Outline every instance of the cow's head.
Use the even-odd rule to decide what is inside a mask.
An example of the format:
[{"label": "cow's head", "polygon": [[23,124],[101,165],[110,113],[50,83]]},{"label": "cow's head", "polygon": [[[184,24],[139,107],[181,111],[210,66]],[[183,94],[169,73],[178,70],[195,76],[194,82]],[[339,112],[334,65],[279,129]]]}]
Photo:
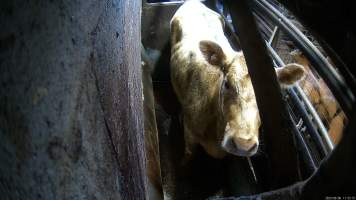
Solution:
[{"label": "cow's head", "polygon": [[[259,128],[261,123],[255,95],[251,80],[242,53],[235,52],[230,55],[224,52],[222,48],[217,44],[211,41],[206,41],[204,40],[199,43],[200,50],[208,63],[221,69],[221,76],[219,84],[218,82],[220,88],[217,100],[217,107],[220,114],[222,123],[218,137],[221,141],[221,147],[226,151],[232,154],[242,156],[251,156],[256,153],[259,145]],[[289,64],[276,70],[278,80],[282,86],[287,86],[293,84],[304,76],[304,69],[301,65],[293,64]]]}]

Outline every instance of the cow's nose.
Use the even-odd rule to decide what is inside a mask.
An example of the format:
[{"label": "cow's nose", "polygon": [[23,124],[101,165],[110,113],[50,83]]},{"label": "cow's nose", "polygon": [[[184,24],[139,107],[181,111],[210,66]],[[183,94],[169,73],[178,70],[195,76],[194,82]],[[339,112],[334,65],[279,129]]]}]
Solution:
[{"label": "cow's nose", "polygon": [[226,151],[232,154],[240,156],[251,156],[255,154],[257,152],[258,148],[258,142],[257,140],[252,138],[246,139],[229,137],[224,139],[222,146]]}]

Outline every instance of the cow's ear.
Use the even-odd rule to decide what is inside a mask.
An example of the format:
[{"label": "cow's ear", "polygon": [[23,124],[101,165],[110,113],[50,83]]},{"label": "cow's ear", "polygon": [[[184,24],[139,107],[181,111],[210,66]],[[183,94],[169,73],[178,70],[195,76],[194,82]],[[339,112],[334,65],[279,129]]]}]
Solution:
[{"label": "cow's ear", "polygon": [[305,74],[305,70],[303,66],[295,63],[290,63],[292,64],[288,64],[283,67],[279,68],[276,69],[277,77],[278,80],[282,87],[283,86],[290,86],[294,84],[303,78]]},{"label": "cow's ear", "polygon": [[223,65],[224,62],[226,57],[222,49],[217,43],[210,41],[206,40],[202,40],[201,42],[200,40],[199,46],[200,50],[202,53],[207,62],[211,64],[212,65],[216,65],[218,66]]}]

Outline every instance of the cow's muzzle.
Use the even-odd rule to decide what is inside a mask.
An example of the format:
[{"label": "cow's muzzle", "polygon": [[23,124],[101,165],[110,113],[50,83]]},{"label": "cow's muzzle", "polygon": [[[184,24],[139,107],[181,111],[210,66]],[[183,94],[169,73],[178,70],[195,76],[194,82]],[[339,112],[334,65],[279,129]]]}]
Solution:
[{"label": "cow's muzzle", "polygon": [[222,144],[223,149],[229,153],[239,156],[249,157],[254,155],[257,152],[259,144],[258,139],[254,138],[245,139],[237,137],[227,136],[225,136],[223,141]]}]

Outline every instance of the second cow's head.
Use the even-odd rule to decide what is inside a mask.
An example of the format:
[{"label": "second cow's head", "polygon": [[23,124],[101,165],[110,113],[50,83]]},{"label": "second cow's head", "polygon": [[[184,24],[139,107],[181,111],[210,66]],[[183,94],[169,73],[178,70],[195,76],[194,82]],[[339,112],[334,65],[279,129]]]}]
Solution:
[{"label": "second cow's head", "polygon": [[[259,128],[261,123],[255,95],[251,80],[242,53],[238,52],[231,53],[224,52],[222,48],[215,42],[204,40],[199,43],[200,50],[206,62],[205,63],[221,69],[221,75],[219,83],[219,96],[217,102],[217,112],[220,112],[219,116],[221,116],[222,121],[220,130],[222,130],[218,137],[221,141],[221,147],[226,151],[232,154],[242,156],[252,156],[257,152],[259,144]],[[277,78],[279,82],[282,86],[292,85],[304,76],[304,69],[301,65],[293,64],[289,64],[276,70]]]}]

